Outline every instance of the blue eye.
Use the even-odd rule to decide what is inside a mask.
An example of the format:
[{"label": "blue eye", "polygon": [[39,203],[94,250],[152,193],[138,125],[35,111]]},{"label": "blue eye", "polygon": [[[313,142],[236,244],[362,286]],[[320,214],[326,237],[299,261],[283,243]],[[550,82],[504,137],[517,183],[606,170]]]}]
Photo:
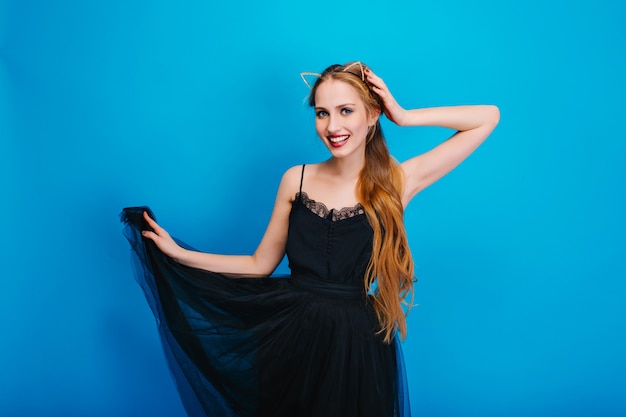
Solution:
[{"label": "blue eye", "polygon": [[353,113],[353,110],[349,108],[343,108],[341,112],[345,115],[349,115],[349,114]]},{"label": "blue eye", "polygon": [[325,117],[329,114],[324,110],[321,110],[316,113],[317,117]]}]

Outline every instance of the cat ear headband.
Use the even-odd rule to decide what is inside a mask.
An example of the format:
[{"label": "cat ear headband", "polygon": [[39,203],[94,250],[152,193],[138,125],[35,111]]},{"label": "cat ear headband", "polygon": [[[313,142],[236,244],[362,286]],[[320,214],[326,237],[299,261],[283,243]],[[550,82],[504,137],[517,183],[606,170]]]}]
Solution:
[{"label": "cat ear headband", "polygon": [[[311,72],[301,72],[300,75],[304,83],[311,89],[313,88],[307,77],[313,77],[320,78],[322,74]],[[342,71],[345,72],[354,66],[358,65],[360,70],[361,76],[361,80],[365,82],[364,65],[359,61],[357,61],[352,63],[345,67]]]}]

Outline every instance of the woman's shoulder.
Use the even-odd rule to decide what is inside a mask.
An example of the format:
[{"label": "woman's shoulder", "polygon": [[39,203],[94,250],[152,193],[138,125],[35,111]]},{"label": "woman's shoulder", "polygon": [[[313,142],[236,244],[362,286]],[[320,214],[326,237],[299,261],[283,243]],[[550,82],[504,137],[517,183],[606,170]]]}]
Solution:
[{"label": "woman's shoulder", "polygon": [[311,176],[306,174],[316,173],[319,163],[307,163],[289,167],[284,173],[281,180],[280,189],[288,190],[287,194],[294,196],[299,191],[304,178]]},{"label": "woman's shoulder", "polygon": [[302,177],[313,172],[316,172],[321,163],[303,163],[305,164],[296,165],[289,168],[284,172],[283,177],[283,181],[286,180],[290,182],[296,181],[299,184]]},{"label": "woman's shoulder", "polygon": [[303,164],[299,165],[293,166],[286,170],[283,174],[282,178],[281,183],[285,184],[289,184],[293,185],[294,183],[298,183],[303,169]]},{"label": "woman's shoulder", "polygon": [[280,184],[280,188],[279,192],[286,196],[289,196],[289,199],[292,200],[297,192],[299,191],[304,167],[309,165],[307,164],[300,164],[289,168],[284,172]]}]

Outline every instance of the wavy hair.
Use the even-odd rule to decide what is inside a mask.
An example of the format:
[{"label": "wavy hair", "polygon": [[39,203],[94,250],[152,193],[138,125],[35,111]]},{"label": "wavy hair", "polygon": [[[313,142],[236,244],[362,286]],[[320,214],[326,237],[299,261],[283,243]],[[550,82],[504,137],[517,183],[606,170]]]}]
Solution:
[{"label": "wavy hair", "polygon": [[[372,295],[371,299],[380,325],[379,334],[383,334],[385,343],[391,343],[396,330],[403,339],[406,335],[406,315],[412,303],[413,291],[414,266],[407,239],[403,219],[404,211],[401,198],[404,180],[402,171],[389,153],[379,120],[368,132],[365,151],[365,164],[360,173],[357,185],[357,195],[364,209],[373,231],[373,241],[372,254],[367,267],[364,282],[366,290]],[[309,98],[309,105],[315,108],[315,94],[320,84],[330,79],[346,82],[356,90],[361,98],[369,115],[382,113],[384,109],[381,98],[372,90],[363,73],[364,65],[359,62],[351,62],[344,65],[331,65],[321,74],[313,86]],[[412,302],[407,303],[406,298],[410,293]],[[406,313],[402,304],[408,305]]]}]

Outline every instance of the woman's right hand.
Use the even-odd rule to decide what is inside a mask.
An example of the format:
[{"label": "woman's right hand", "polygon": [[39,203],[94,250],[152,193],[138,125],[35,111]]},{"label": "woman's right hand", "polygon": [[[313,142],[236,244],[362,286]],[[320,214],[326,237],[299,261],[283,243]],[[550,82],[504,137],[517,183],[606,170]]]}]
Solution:
[{"label": "woman's right hand", "polygon": [[143,216],[146,221],[153,231],[145,230],[141,232],[144,237],[153,241],[160,250],[166,255],[176,261],[180,259],[185,249],[181,247],[174,241],[166,230],[162,228],[144,211]]}]

